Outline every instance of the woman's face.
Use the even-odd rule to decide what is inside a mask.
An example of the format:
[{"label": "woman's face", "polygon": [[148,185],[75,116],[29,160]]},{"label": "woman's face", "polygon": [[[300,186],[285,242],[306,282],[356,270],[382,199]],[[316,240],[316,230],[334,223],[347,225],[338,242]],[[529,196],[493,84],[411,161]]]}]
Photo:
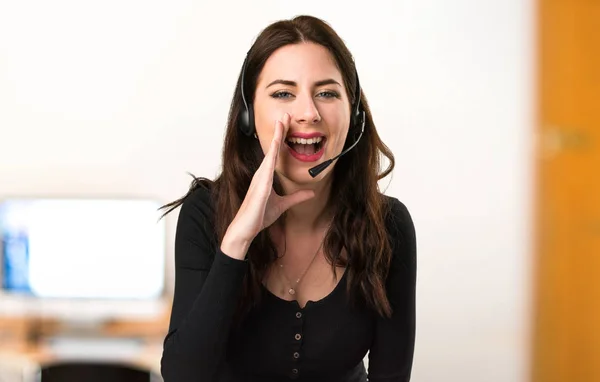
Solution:
[{"label": "woman's face", "polygon": [[[254,104],[255,121],[257,133],[263,151],[266,155],[274,135],[275,121],[282,120],[285,112],[291,116],[288,131],[284,130],[285,140],[281,146],[276,168],[278,174],[299,185],[317,182],[322,179],[333,170],[335,162],[313,179],[308,172],[309,169],[337,155],[342,151],[348,131],[350,119],[350,103],[345,90],[342,76],[332,56],[327,49],[320,45],[312,43],[301,43],[282,47],[275,51],[267,60],[258,78]],[[312,144],[307,142],[289,143],[293,135],[317,135]]]}]

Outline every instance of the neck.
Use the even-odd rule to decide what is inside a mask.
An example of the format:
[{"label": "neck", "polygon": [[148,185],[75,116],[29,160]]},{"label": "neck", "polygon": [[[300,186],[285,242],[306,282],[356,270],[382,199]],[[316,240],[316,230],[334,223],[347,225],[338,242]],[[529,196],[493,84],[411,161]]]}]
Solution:
[{"label": "neck", "polygon": [[327,177],[318,182],[306,185],[300,185],[280,175],[279,177],[286,196],[298,190],[310,189],[314,191],[315,197],[296,205],[287,210],[287,214],[286,223],[287,229],[299,234],[306,233],[311,233],[320,230],[329,223],[330,217],[328,213],[327,208],[331,191],[331,178]]}]

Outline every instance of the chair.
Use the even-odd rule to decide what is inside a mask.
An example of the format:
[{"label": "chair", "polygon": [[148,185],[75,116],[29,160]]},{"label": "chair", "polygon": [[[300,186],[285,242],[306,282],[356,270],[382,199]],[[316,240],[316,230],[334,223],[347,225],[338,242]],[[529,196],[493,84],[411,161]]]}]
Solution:
[{"label": "chair", "polygon": [[155,382],[163,380],[161,378],[150,371],[123,364],[80,361],[72,361],[66,362],[64,361],[42,366],[41,371],[40,382],[140,382]]}]

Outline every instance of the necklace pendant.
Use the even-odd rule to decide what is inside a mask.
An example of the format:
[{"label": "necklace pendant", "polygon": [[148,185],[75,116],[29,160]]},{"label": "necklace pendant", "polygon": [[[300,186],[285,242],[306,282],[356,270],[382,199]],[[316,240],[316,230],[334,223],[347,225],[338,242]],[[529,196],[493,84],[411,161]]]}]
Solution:
[{"label": "necklace pendant", "polygon": [[288,291],[288,292],[290,295],[294,295],[295,294],[295,290],[292,288],[291,287]]}]

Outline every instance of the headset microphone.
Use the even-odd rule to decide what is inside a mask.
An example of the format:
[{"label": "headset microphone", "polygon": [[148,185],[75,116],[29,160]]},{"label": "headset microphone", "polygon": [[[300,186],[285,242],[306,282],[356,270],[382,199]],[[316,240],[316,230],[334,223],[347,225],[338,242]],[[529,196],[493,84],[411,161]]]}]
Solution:
[{"label": "headset microphone", "polygon": [[364,132],[365,122],[365,113],[363,110],[359,118],[361,125],[361,129],[360,134],[358,138],[351,146],[333,158],[326,161],[320,164],[309,169],[309,173],[313,178],[317,176],[337,159],[349,151],[356,146],[356,145],[360,140]]}]

